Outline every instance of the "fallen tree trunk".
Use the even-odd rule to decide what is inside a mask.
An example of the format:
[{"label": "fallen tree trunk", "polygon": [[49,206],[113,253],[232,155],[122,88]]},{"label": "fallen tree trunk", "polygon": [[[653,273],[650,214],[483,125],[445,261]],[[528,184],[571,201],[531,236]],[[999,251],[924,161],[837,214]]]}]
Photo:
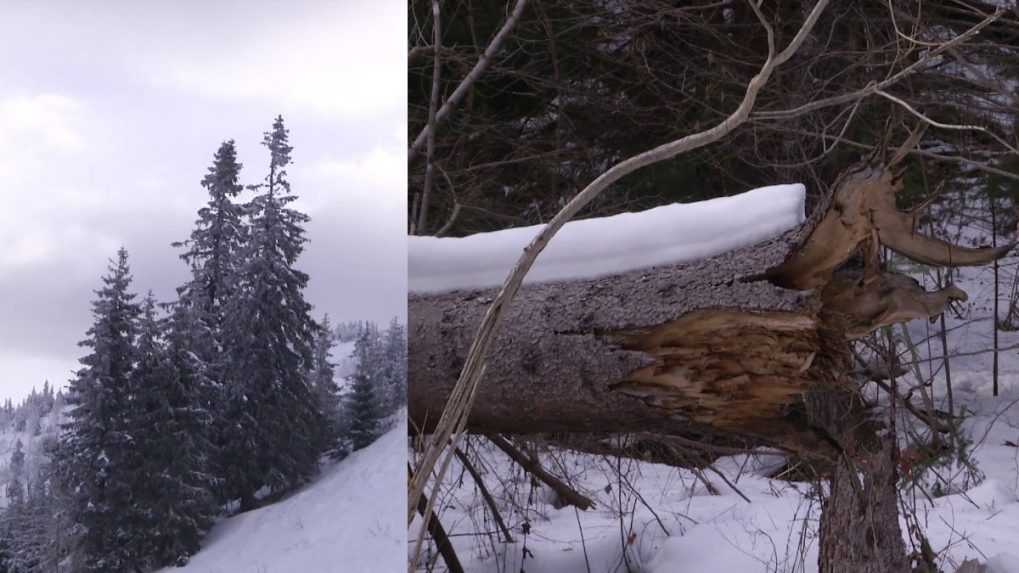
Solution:
[{"label": "fallen tree trunk", "polygon": [[[653,432],[663,434],[730,433],[803,454],[831,455],[830,440],[807,422],[802,398],[810,389],[852,385],[841,366],[849,355],[848,340],[887,324],[940,314],[948,301],[966,297],[955,286],[927,294],[910,278],[884,272],[867,263],[865,270],[841,268],[854,253],[875,251],[877,236],[890,235],[927,259],[977,264],[1008,250],[964,249],[914,234],[907,236],[895,225],[909,224],[894,209],[895,179],[887,169],[867,168],[850,172],[837,186],[833,197],[802,226],[768,241],[696,262],[644,269],[606,277],[525,285],[508,311],[487,360],[486,374],[467,425],[472,432],[519,434],[557,432]],[[438,418],[461,368],[473,335],[495,290],[468,290],[410,296],[409,405],[414,422],[426,431]]]},{"label": "fallen tree trunk", "polygon": [[[764,282],[740,282],[739,278],[752,276],[781,261],[791,238],[784,237],[750,249],[729,253],[694,264],[663,267],[592,280],[538,284],[524,287],[508,311],[487,361],[486,375],[467,424],[472,431],[491,433],[579,432],[634,431],[680,432],[696,420],[677,408],[663,408],[618,386],[633,373],[655,364],[655,356],[622,343],[638,329],[668,324],[682,316],[706,308],[726,307],[767,313],[808,330],[812,322],[808,297]],[[475,331],[494,292],[474,291],[410,297],[409,311],[409,401],[413,420],[425,429],[436,421],[454,384]]]},{"label": "fallen tree trunk", "polygon": [[[823,468],[832,483],[821,524],[823,571],[901,571],[906,559],[897,517],[893,445],[886,442],[851,379],[850,341],[882,326],[941,314],[948,303],[967,296],[955,286],[928,293],[910,278],[882,270],[878,258],[879,246],[886,246],[920,262],[950,266],[984,264],[1007,253],[1013,245],[996,248],[963,248],[915,233],[914,216],[895,210],[896,177],[888,167],[865,166],[848,171],[834,186],[833,194],[802,226],[771,240],[693,263],[661,266],[605,277],[525,285],[506,314],[486,360],[486,370],[467,423],[467,431],[492,434],[648,432],[668,436],[725,435],[785,449]],[[473,336],[495,292],[494,288],[409,296],[409,410],[414,426],[428,432],[437,421],[462,368]],[[855,479],[861,467],[867,472],[862,484]],[[834,539],[838,531],[855,533]]]}]

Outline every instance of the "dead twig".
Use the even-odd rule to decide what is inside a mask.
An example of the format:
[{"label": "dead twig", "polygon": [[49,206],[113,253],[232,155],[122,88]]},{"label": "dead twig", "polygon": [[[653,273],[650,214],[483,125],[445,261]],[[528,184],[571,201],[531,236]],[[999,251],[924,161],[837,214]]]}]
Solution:
[{"label": "dead twig", "polygon": [[495,434],[486,436],[489,440],[526,471],[551,488],[566,505],[571,505],[582,510],[586,510],[594,507],[594,502],[589,498],[581,494],[561,480],[546,471],[537,459],[517,449],[513,444],[503,437]]},{"label": "dead twig", "polygon": [[471,476],[477,486],[484,500],[492,512],[493,517],[502,533],[506,543],[512,543],[513,539],[499,511],[494,499],[488,490],[480,474],[468,458],[461,449],[457,448],[454,451],[461,463]]},{"label": "dead twig", "polygon": [[[436,547],[445,562],[449,573],[463,573],[464,571],[453,546],[444,528],[438,518],[432,511],[428,509],[428,504],[423,496],[418,498],[416,505],[417,511],[421,516],[424,522],[422,526],[427,528],[429,534],[436,543]],[[430,519],[425,519],[426,515],[431,512]],[[410,470],[409,464],[407,469]],[[413,562],[411,566],[413,569]]]}]

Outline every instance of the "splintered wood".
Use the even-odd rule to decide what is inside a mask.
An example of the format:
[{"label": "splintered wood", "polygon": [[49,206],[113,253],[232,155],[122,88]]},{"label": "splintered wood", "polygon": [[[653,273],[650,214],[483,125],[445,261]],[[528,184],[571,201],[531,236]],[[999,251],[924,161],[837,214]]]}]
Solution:
[{"label": "splintered wood", "polygon": [[784,416],[812,381],[811,365],[820,348],[816,318],[790,313],[745,313],[733,311],[696,311],[677,320],[643,332],[626,333],[623,348],[644,352],[656,358],[655,364],[637,370],[613,388],[623,393],[640,398],[658,407],[682,412],[692,420],[711,424],[728,430],[745,429],[748,420]]}]

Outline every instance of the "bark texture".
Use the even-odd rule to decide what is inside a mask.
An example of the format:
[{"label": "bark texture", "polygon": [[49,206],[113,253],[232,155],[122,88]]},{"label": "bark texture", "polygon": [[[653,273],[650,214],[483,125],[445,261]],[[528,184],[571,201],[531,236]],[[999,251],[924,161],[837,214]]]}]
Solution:
[{"label": "bark texture", "polygon": [[[819,564],[821,573],[897,573],[911,571],[898,517],[897,483],[898,479],[893,438],[890,433],[880,433],[875,422],[860,414],[867,409],[858,406],[860,398],[856,392],[834,389],[813,389],[805,397],[809,420],[834,441],[841,452],[827,479],[829,491],[822,501],[819,529]],[[848,364],[839,364],[839,369],[848,368]]]},{"label": "bark texture", "polygon": [[897,477],[892,460],[890,445],[886,445],[881,451],[866,457],[851,466],[845,461],[838,464],[830,481],[830,495],[822,501],[819,537],[821,541],[819,561],[822,573],[886,573],[911,571],[899,523],[897,491],[896,487]]},{"label": "bark texture", "polygon": [[[525,286],[507,313],[488,357],[488,365],[468,425],[472,431],[490,433],[645,431],[681,433],[704,418],[693,411],[667,407],[668,397],[654,391],[652,369],[666,366],[648,345],[675,343],[667,334],[673,322],[704,309],[730,309],[752,322],[789,323],[790,338],[811,328],[813,308],[810,295],[778,287],[763,280],[750,280],[783,260],[798,238],[798,232],[790,232],[777,239],[691,264],[661,267],[584,281],[547,283]],[[475,332],[496,289],[489,289],[410,297],[409,308],[409,401],[414,422],[426,429],[436,421],[456,380]],[[731,338],[734,321],[717,333]],[[711,325],[703,325],[703,338],[711,338]],[[701,395],[720,389],[706,387]]]}]

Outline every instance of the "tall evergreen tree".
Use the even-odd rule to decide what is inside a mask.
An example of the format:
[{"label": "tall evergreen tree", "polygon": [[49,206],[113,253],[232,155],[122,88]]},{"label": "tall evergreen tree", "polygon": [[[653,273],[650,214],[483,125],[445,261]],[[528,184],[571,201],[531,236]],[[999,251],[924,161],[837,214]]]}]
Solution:
[{"label": "tall evergreen tree", "polygon": [[131,532],[123,525],[133,520],[132,494],[135,442],[130,432],[132,421],[125,415],[130,411],[132,374],[135,357],[135,328],[140,309],[129,289],[131,278],[126,249],[120,248],[116,262],[112,263],[93,304],[94,323],[80,345],[90,350],[81,360],[82,367],[71,382],[67,399],[72,408],[57,450],[55,463],[64,482],[63,489],[69,493],[71,506],[69,510],[79,532],[82,566],[84,570],[109,572],[132,571],[138,566],[136,555],[132,555],[127,544]]},{"label": "tall evergreen tree", "polygon": [[12,549],[11,551],[13,529],[10,523],[10,508],[5,508],[0,515],[0,573],[14,573],[11,569]]},{"label": "tall evergreen tree", "polygon": [[10,476],[6,490],[7,506],[4,510],[0,522],[0,572],[13,573],[19,571],[19,557],[17,553],[17,536],[22,526],[25,513],[24,468],[24,455],[22,442],[19,438],[16,443],[9,462]]},{"label": "tall evergreen tree", "polygon": [[341,415],[340,406],[339,389],[335,381],[335,370],[334,365],[331,361],[331,353],[334,343],[334,337],[328,315],[326,315],[321,324],[315,340],[311,381],[316,398],[323,414],[325,423],[323,429],[325,442],[330,445],[334,445],[338,437],[340,417]]},{"label": "tall evergreen tree", "polygon": [[385,333],[382,351],[382,369],[384,412],[387,416],[406,403],[407,379],[407,343],[405,327],[394,317],[391,321]]},{"label": "tall evergreen tree", "polygon": [[[81,557],[72,553],[73,546],[78,536],[75,531],[76,527],[73,519],[72,504],[68,501],[73,499],[71,492],[64,489],[67,485],[66,480],[62,479],[60,469],[52,460],[56,460],[60,442],[55,439],[47,439],[44,443],[44,450],[47,454],[39,468],[40,482],[47,485],[48,506],[45,514],[47,518],[44,538],[46,546],[43,562],[43,571],[61,571],[68,567],[57,564],[66,563],[71,564],[71,571],[84,568],[76,566]],[[63,400],[64,392],[58,392],[56,398],[58,402]]]},{"label": "tall evergreen tree", "polygon": [[[221,331],[225,305],[234,293],[237,272],[242,264],[247,233],[244,205],[235,201],[243,188],[239,180],[242,165],[238,162],[234,140],[228,140],[221,144],[201,184],[208,191],[208,201],[199,211],[194,228],[188,240],[174,245],[187,248],[180,256],[191,268],[191,279],[178,290],[178,300],[174,308],[175,351],[177,374],[187,378],[196,407],[211,414],[211,424],[205,437],[212,444],[222,445],[225,440],[222,379],[225,367]],[[207,462],[207,474],[215,483],[226,461],[214,454]],[[219,501],[225,501],[226,494],[221,487],[213,487]],[[223,450],[216,448],[207,452],[213,454]]]},{"label": "tall evergreen tree", "polygon": [[[208,440],[209,415],[198,392],[205,388],[200,382],[201,370],[195,364],[196,358],[185,343],[188,325],[177,324],[185,318],[176,312],[163,324],[156,317],[155,302],[150,291],[144,302],[138,328],[137,364],[131,378],[135,395],[133,419],[138,461],[132,492],[139,521],[133,525],[133,542],[147,567],[186,563],[189,557],[198,551],[200,541],[215,516],[215,505],[209,489],[210,480],[205,471],[211,449]],[[169,341],[163,339],[164,326],[168,326]]]},{"label": "tall evergreen tree", "polygon": [[303,294],[309,276],[293,267],[305,243],[303,225],[309,217],[287,206],[295,199],[286,176],[291,150],[282,117],[278,117],[262,142],[270,152],[269,173],[247,209],[251,216],[250,233],[243,264],[237,273],[236,291],[227,304],[223,331],[227,363],[226,376],[224,456],[226,484],[230,495],[241,498],[241,509],[253,508],[255,492],[264,485],[281,491],[304,481],[316,469],[318,457],[324,448],[322,412],[307,376],[313,365],[314,340],[317,329]]},{"label": "tall evergreen tree", "polygon": [[361,449],[369,445],[378,437],[382,415],[379,391],[381,382],[379,359],[380,353],[377,332],[370,328],[364,328],[355,343],[354,355],[357,362],[347,406],[347,416],[349,420],[348,438],[353,450]]}]

